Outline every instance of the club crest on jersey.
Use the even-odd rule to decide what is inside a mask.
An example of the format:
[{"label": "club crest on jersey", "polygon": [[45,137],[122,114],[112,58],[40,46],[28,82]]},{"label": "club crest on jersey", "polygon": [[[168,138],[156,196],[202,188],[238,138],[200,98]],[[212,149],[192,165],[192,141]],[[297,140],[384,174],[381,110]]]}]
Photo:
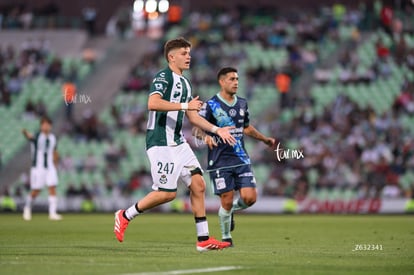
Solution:
[{"label": "club crest on jersey", "polygon": [[245,114],[244,109],[240,109],[239,114],[240,116],[244,116]]},{"label": "club crest on jersey", "polygon": [[166,176],[166,175],[163,174],[163,176],[162,174],[159,180],[160,184],[166,184],[168,180]]},{"label": "club crest on jersey", "polygon": [[229,111],[229,115],[232,117],[234,117],[238,114],[237,113],[235,109],[230,109]]}]

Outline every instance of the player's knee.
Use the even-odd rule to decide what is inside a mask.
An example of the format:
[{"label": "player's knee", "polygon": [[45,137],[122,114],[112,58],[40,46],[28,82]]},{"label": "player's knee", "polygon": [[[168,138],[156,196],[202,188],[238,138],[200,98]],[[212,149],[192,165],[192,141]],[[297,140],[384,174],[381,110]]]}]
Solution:
[{"label": "player's knee", "polygon": [[204,193],[206,188],[205,183],[201,176],[198,176],[196,175],[192,177],[192,181],[190,187],[191,191],[193,192],[200,193]]},{"label": "player's knee", "polygon": [[229,210],[232,208],[233,202],[233,193],[231,192],[227,192],[229,193],[224,193],[220,195],[221,203],[221,204],[224,209]]},{"label": "player's knee", "polygon": [[225,202],[222,201],[222,207],[228,211],[232,209],[233,203],[232,201],[228,202],[227,201]]},{"label": "player's knee", "polygon": [[250,198],[246,200],[245,201],[245,202],[249,207],[253,205],[256,201],[256,198]]},{"label": "player's knee", "polygon": [[243,198],[243,200],[248,207],[249,205],[249,207],[253,205],[256,201],[256,196],[254,195],[252,196],[247,196]]},{"label": "player's knee", "polygon": [[164,194],[163,198],[164,202],[169,202],[175,199],[176,195],[176,192],[163,192],[163,196]]},{"label": "player's knee", "polygon": [[205,185],[203,184],[197,183],[199,184],[194,184],[196,185],[192,186],[194,188],[191,188],[192,193],[193,192],[200,193],[204,193],[205,191]]}]

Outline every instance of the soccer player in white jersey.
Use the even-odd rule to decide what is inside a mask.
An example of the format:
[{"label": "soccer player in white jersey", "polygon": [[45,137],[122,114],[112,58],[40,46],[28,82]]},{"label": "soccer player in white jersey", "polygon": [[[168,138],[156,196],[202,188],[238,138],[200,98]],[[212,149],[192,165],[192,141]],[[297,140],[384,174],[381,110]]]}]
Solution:
[{"label": "soccer player in white jersey", "polygon": [[121,243],[124,238],[124,233],[130,221],[137,216],[145,211],[173,200],[176,196],[178,181],[184,184],[190,189],[190,198],[192,209],[195,219],[197,235],[196,249],[201,252],[226,248],[231,243],[219,241],[209,236],[209,232],[205,208],[205,184],[202,174],[202,169],[192,150],[183,136],[182,126],[185,115],[191,123],[205,131],[214,133],[221,137],[224,142],[231,143],[236,142],[230,133],[231,127],[220,128],[208,122],[197,114],[203,104],[197,97],[193,98],[191,92],[191,85],[188,79],[183,76],[183,71],[188,70],[190,65],[191,55],[190,57],[191,44],[183,38],[178,38],[166,42],[164,49],[164,55],[168,63],[168,67],[158,72],[154,78],[149,92],[148,105],[149,112],[148,117],[146,140],[146,149],[151,165],[151,173],[153,181],[153,191],[149,193],[143,198],[125,210],[118,210],[115,214],[114,234]]},{"label": "soccer player in white jersey", "polygon": [[[230,232],[234,227],[233,215],[234,211],[248,208],[256,202],[256,181],[251,166],[250,159],[247,152],[244,147],[244,134],[264,143],[272,148],[275,143],[275,139],[264,135],[257,130],[250,122],[248,106],[246,99],[237,96],[238,82],[238,73],[236,69],[232,67],[225,67],[218,72],[217,79],[220,85],[220,91],[209,100],[205,104],[200,114],[210,122],[219,127],[231,126],[236,127],[231,131],[237,142],[231,145],[219,142],[219,137],[213,133],[205,133],[202,131],[195,131],[196,136],[203,139],[208,145],[208,165],[207,170],[210,174],[211,181],[214,188],[214,193],[220,197],[221,202],[221,206],[218,212],[222,234],[222,241],[230,242],[233,245],[232,237]],[[239,191],[241,197],[234,199],[234,196],[235,191]]]},{"label": "soccer player in white jersey", "polygon": [[56,187],[58,180],[56,165],[58,160],[57,145],[57,140],[54,134],[51,132],[52,128],[52,121],[47,117],[42,117],[40,121],[40,132],[34,135],[30,133],[25,129],[21,131],[27,139],[31,142],[31,147],[32,165],[30,173],[30,183],[31,191],[26,200],[23,212],[23,219],[29,221],[32,217],[32,204],[34,200],[39,194],[42,189],[46,186],[48,187],[49,195],[48,202],[49,200],[49,220],[61,220],[62,216],[57,213],[57,204]]}]

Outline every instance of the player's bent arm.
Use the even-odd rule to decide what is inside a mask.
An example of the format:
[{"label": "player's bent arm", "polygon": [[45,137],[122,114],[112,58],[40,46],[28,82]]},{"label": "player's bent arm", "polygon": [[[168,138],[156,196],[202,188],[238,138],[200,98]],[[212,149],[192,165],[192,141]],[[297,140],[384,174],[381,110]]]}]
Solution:
[{"label": "player's bent arm", "polygon": [[218,135],[222,138],[225,143],[232,144],[236,143],[236,142],[235,138],[231,135],[230,130],[234,128],[235,127],[226,127],[220,128],[212,124],[198,114],[198,112],[194,111],[187,111],[186,113],[187,117],[191,123],[195,126],[200,128],[205,131],[217,134]]},{"label": "player's bent arm", "polygon": [[192,130],[192,135],[198,139],[199,140],[201,140],[211,149],[216,146],[217,146],[217,144],[214,138],[213,138],[209,135],[203,130],[198,127],[193,127]]},{"label": "player's bent arm", "polygon": [[274,138],[271,138],[264,135],[257,130],[254,126],[250,125],[246,127],[245,127],[243,131],[244,134],[253,138],[257,140],[259,140],[263,142],[269,146],[273,146],[275,142]]},{"label": "player's bent arm", "polygon": [[22,131],[23,135],[27,138],[25,139],[31,140],[33,139],[33,135],[25,129],[22,129]]},{"label": "player's bent arm", "polygon": [[193,127],[192,130],[192,135],[198,139],[200,140],[204,140],[207,135],[207,133],[205,131],[198,127]]},{"label": "player's bent arm", "polygon": [[190,111],[186,112],[186,113],[188,120],[189,118],[190,123],[199,128],[205,131],[214,133],[216,132],[218,127],[212,124],[198,114],[198,112],[194,111]]},{"label": "player's bent arm", "polygon": [[151,95],[150,95],[148,99],[148,110],[153,111],[166,111],[164,112],[171,111],[177,111],[182,110],[182,106],[181,103],[175,103],[164,100],[160,94],[156,93]]},{"label": "player's bent arm", "polygon": [[178,103],[170,102],[166,100],[164,100],[160,94],[156,93],[150,95],[148,101],[148,109],[151,111],[162,111],[166,112],[170,111],[189,110],[194,110],[199,111],[202,106],[202,101],[199,100],[199,96],[195,97],[191,101],[182,103]]}]

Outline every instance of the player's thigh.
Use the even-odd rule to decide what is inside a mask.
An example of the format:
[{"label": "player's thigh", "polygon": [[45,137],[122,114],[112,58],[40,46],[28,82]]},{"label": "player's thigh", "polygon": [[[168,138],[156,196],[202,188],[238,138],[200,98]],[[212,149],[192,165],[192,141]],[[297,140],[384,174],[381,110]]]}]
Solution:
[{"label": "player's thigh", "polygon": [[56,169],[47,169],[45,173],[45,182],[48,187],[53,187],[57,185],[58,183],[58,177]]},{"label": "player's thigh", "polygon": [[199,162],[193,151],[190,146],[186,143],[180,145],[176,156],[177,160],[175,161],[181,163],[182,169],[180,174],[179,181],[184,184],[191,189],[195,191],[195,187],[199,191],[205,191],[205,182],[203,176],[203,171]]},{"label": "player's thigh", "polygon": [[233,168],[233,170],[235,181],[235,188],[236,190],[240,190],[242,188],[248,188],[246,187],[256,188],[256,180],[253,173],[250,165],[242,165],[244,166],[240,166]]},{"label": "player's thigh", "polygon": [[32,168],[30,171],[30,184],[31,190],[40,190],[45,186],[46,182],[46,172],[44,169]]},{"label": "player's thigh", "polygon": [[223,194],[234,190],[235,188],[235,183],[233,173],[231,169],[232,168],[224,168],[226,169],[222,169],[210,171],[210,179],[214,190],[214,194],[221,196]]},{"label": "player's thigh", "polygon": [[175,152],[175,147],[163,146],[154,146],[147,150],[147,154],[151,165],[151,174],[153,182],[153,186],[151,187],[155,190],[166,191],[172,192],[177,190],[177,182],[182,170],[182,164],[176,161]]}]

